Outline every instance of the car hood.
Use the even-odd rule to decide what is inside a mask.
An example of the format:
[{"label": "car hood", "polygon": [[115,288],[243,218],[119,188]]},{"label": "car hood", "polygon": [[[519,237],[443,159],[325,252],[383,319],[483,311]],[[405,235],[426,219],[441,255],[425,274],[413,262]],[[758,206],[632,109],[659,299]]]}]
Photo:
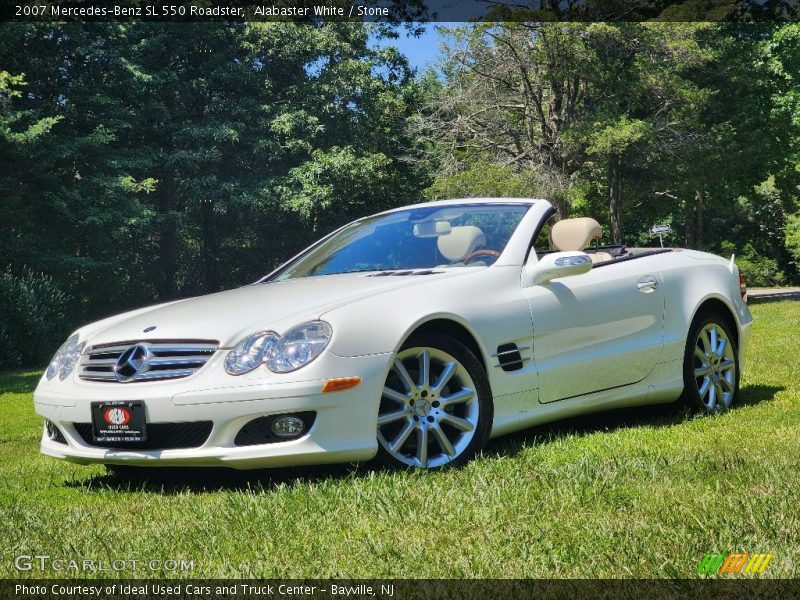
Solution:
[{"label": "car hood", "polygon": [[[259,330],[270,329],[281,333],[298,323],[317,318],[324,312],[365,297],[412,285],[429,285],[437,281],[465,275],[477,269],[461,268],[438,273],[419,275],[395,275],[377,276],[373,274],[353,273],[303,278],[258,284],[125,313],[86,327],[81,337],[91,345],[124,341],[141,341],[162,339],[191,339],[218,340],[223,347],[231,347],[247,335]],[[145,333],[145,329],[154,328],[151,332]]]}]

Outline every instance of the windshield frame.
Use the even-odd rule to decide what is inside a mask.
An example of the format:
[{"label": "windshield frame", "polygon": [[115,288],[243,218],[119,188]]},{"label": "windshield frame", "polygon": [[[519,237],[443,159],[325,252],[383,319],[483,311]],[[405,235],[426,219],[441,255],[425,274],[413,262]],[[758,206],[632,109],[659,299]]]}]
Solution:
[{"label": "windshield frame", "polygon": [[[535,201],[527,200],[510,199],[501,201],[471,201],[467,199],[461,202],[451,202],[423,204],[417,204],[366,216],[347,223],[335,229],[298,253],[269,273],[255,282],[256,284],[273,282],[283,273],[296,264],[321,245],[345,229],[371,219],[379,217],[387,217],[393,214],[431,208],[438,208],[442,209],[462,207],[525,207],[515,230],[509,237],[498,261],[505,255],[516,232],[530,213],[531,208],[535,205]],[[333,273],[289,278],[285,280],[304,279],[311,277],[322,277],[346,273],[357,273],[391,271],[391,269],[372,269],[359,271],[348,271],[341,273]],[[475,266],[475,268],[490,268],[495,264],[482,267]]]}]

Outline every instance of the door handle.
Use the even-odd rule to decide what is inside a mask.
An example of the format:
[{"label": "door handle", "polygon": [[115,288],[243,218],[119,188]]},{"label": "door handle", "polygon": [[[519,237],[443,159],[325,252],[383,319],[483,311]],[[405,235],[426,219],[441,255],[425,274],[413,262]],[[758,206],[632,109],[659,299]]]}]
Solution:
[{"label": "door handle", "polygon": [[640,279],[637,284],[638,290],[644,293],[649,293],[653,292],[657,288],[659,284],[657,279],[653,276],[645,276]]}]

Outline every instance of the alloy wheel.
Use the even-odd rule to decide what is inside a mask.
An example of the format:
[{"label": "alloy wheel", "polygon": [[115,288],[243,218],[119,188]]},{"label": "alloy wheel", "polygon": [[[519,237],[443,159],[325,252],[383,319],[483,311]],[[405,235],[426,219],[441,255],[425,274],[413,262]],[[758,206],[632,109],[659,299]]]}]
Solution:
[{"label": "alloy wheel", "polygon": [[391,456],[405,465],[432,469],[450,463],[465,451],[476,432],[480,415],[480,404],[473,379],[459,360],[443,350],[429,347],[412,347],[400,352],[395,359],[383,389],[378,418],[378,441]]},{"label": "alloy wheel", "polygon": [[733,346],[728,336],[722,327],[712,322],[701,328],[696,337],[694,351],[694,379],[701,402],[709,412],[727,409],[731,407],[736,389],[736,363]]}]

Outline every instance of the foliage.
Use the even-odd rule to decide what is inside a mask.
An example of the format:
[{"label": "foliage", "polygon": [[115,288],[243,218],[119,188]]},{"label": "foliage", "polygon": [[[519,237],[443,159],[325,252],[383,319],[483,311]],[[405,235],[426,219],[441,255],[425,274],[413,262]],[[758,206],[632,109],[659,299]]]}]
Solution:
[{"label": "foliage", "polygon": [[540,169],[532,168],[524,171],[515,169],[512,166],[483,161],[478,161],[468,166],[465,170],[439,176],[426,191],[426,195],[430,200],[453,198],[484,197],[527,197],[532,189],[536,189],[548,184],[542,179],[547,174]]},{"label": "foliage", "polygon": [[775,259],[766,257],[758,254],[750,244],[745,245],[743,255],[736,259],[737,264],[742,272],[745,276],[749,286],[758,287],[769,287],[786,285],[786,277]]},{"label": "foliage", "polygon": [[785,235],[785,245],[792,258],[795,269],[800,265],[800,214],[795,214],[790,216],[787,220]]},{"label": "foliage", "polygon": [[[755,235],[753,261],[759,255],[784,265],[781,215],[797,209],[800,108],[797,79],[800,68],[800,35],[796,24],[760,24],[664,23],[514,23],[465,25],[454,29],[444,53],[443,82],[430,88],[419,133],[439,140],[435,146],[423,148],[439,164],[437,179],[428,193],[435,197],[458,181],[471,182],[481,170],[495,180],[488,163],[506,171],[509,181],[532,182],[525,196],[548,197],[568,216],[570,203],[581,200],[571,211],[586,211],[608,226],[608,239],[637,245],[653,243],[647,232],[654,223],[670,223],[674,231],[670,243],[715,251],[732,227]],[[783,266],[785,280],[798,278],[794,265]],[[744,214],[745,220],[759,222],[759,227],[741,227],[736,220]],[[766,184],[773,188],[768,197],[754,190]],[[740,197],[750,204],[748,210],[739,210]],[[741,254],[746,239],[736,240]]]},{"label": "foliage", "polygon": [[775,180],[771,179],[753,188],[747,196],[740,197],[729,207],[713,207],[709,212],[708,226],[709,237],[719,242],[710,246],[710,250],[726,256],[735,254],[737,262],[752,286],[766,286],[785,285],[794,277],[797,271],[789,247],[786,212],[778,190],[774,185]]},{"label": "foliage", "polygon": [[54,282],[52,277],[38,273],[26,268],[22,270],[21,275],[15,275],[7,270],[0,274],[0,369],[16,368],[22,365],[43,365],[65,338],[69,331],[65,329],[64,321],[67,298]]},{"label": "foliage", "polygon": [[240,285],[260,277],[313,239],[364,213],[414,201],[424,181],[402,156],[408,143],[405,125],[417,102],[417,88],[404,57],[392,48],[374,49],[369,43],[370,26],[358,23],[311,24],[275,23],[141,23],[16,24],[0,29],[0,49],[9,70],[0,75],[1,157],[10,168],[0,173],[5,235],[0,240],[0,265],[30,265],[52,276],[72,298],[67,317],[74,324],[135,306]]}]

